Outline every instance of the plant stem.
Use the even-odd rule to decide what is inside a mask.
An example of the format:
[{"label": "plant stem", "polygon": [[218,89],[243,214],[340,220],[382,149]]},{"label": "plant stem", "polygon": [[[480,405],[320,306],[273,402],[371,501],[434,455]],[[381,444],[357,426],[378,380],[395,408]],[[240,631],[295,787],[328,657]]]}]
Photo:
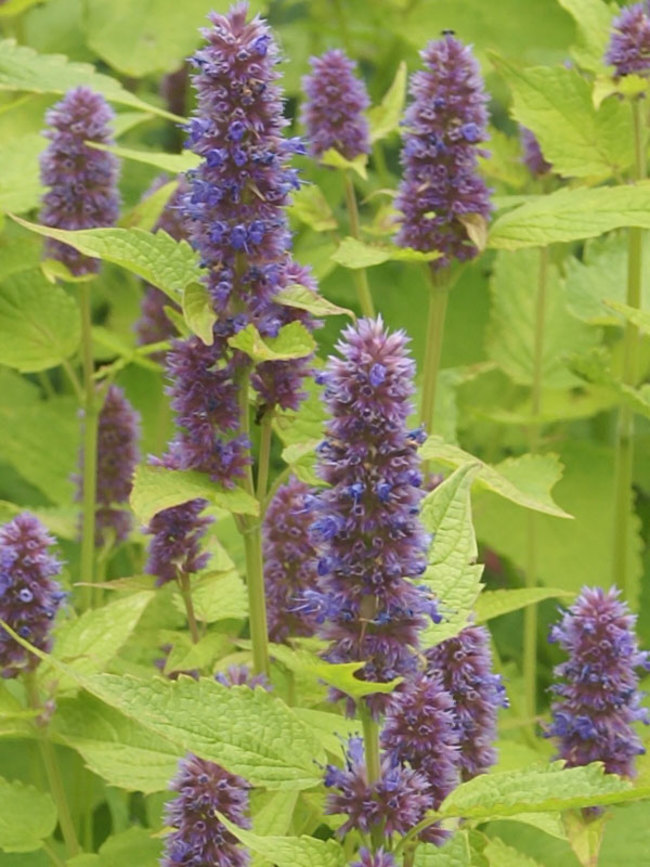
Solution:
[{"label": "plant stem", "polygon": [[44,840],[42,844],[45,851],[52,862],[56,867],[65,867],[64,863],[58,856],[51,845],[47,840]]},{"label": "plant stem", "polygon": [[[379,780],[381,776],[381,770],[379,740],[379,727],[377,722],[366,707],[361,705],[360,714],[363,728],[364,746],[368,783],[371,785]],[[371,831],[371,837],[374,848],[378,849],[382,844],[382,827],[374,826]]]},{"label": "plant stem", "polygon": [[[359,304],[363,315],[374,318],[375,314],[374,305],[369,285],[366,268],[353,270]],[[350,234],[356,239],[360,239],[360,226],[358,210],[354,187],[350,171],[345,171],[344,178],[345,194],[350,226]]]},{"label": "plant stem", "polygon": [[[628,405],[622,405],[619,410],[615,451],[615,487],[614,502],[612,579],[621,588],[624,599],[632,605],[630,566],[628,555],[628,539],[630,522],[634,456],[634,412]],[[643,230],[632,226],[628,231],[627,305],[636,309],[640,308],[641,300],[643,265]],[[638,379],[639,330],[637,326],[627,320],[625,326],[623,345],[623,385],[635,388]],[[632,102],[635,142],[635,180],[641,180],[646,177],[646,139],[641,102],[637,99]]]},{"label": "plant stem", "polygon": [[82,349],[84,396],[83,406],[84,412],[82,507],[81,577],[85,584],[82,589],[82,608],[87,609],[92,606],[93,595],[95,545],[96,501],[97,447],[99,409],[97,405],[93,376],[94,370],[92,347],[92,329],[90,284],[84,281],[80,286]]},{"label": "plant stem", "polygon": [[261,422],[261,427],[260,450],[258,461],[257,490],[256,494],[262,510],[266,498],[270,466],[270,458],[272,434],[273,411],[268,411],[264,413]]},{"label": "plant stem", "polygon": [[448,296],[450,286],[449,275],[446,271],[435,272],[429,267],[430,283],[430,292],[423,375],[422,401],[421,408],[421,423],[429,436],[433,431],[436,389],[442,350],[444,327]]},{"label": "plant stem", "polygon": [[200,635],[196,619],[191,590],[189,575],[182,570],[178,575],[178,584],[184,603],[191,636],[194,644],[198,643],[200,639]]}]

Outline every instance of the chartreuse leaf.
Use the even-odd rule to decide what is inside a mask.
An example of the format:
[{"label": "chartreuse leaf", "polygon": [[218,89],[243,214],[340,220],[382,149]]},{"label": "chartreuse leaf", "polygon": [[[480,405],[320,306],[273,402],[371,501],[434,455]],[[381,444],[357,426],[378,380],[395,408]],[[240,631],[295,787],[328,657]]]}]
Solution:
[{"label": "chartreuse leaf", "polygon": [[186,286],[183,295],[182,305],[184,318],[188,326],[202,341],[206,345],[211,346],[214,340],[213,327],[216,321],[216,315],[207,289],[202,283],[194,282]]},{"label": "chartreuse leaf", "polygon": [[478,598],[475,607],[476,622],[481,623],[528,606],[552,598],[562,598],[571,599],[575,594],[569,590],[541,587],[508,589],[506,590],[485,591]]},{"label": "chartreuse leaf", "polygon": [[487,859],[490,867],[542,867],[542,865],[537,861],[505,843],[500,839],[496,837],[491,837],[482,852],[483,856]]},{"label": "chartreuse leaf", "polygon": [[76,352],[80,341],[79,311],[76,303],[62,288],[51,285],[39,270],[16,273],[0,284],[0,362],[23,372],[40,371],[56,366]]},{"label": "chartreuse leaf", "polygon": [[456,446],[444,442],[440,437],[430,436],[420,450],[421,459],[456,468],[469,463],[477,463],[479,467],[476,477],[476,484],[494,493],[523,507],[558,517],[571,518],[569,514],[555,504],[550,495],[550,491],[562,474],[561,467],[555,455],[526,455],[503,462],[498,469],[484,463]]},{"label": "chartreuse leaf", "polygon": [[139,229],[109,228],[85,229],[74,231],[57,229],[34,224],[15,217],[16,221],[29,230],[47,237],[54,238],[71,246],[83,254],[119,265],[139,276],[160,289],[174,301],[179,302],[183,290],[191,283],[200,281],[201,273],[196,255],[185,241],[177,242],[161,229],[154,234]]},{"label": "chartreuse leaf", "polygon": [[470,493],[473,480],[480,468],[479,464],[465,463],[422,501],[420,518],[425,529],[434,536],[426,571],[419,581],[431,590],[439,603],[439,609],[443,619],[442,623],[427,626],[421,638],[422,646],[431,646],[457,634],[466,626],[482,586],[480,580],[484,566],[475,563],[478,551],[472,522]]},{"label": "chartreuse leaf", "polygon": [[13,16],[22,13],[32,6],[39,2],[39,0],[7,0],[0,8],[0,18]]},{"label": "chartreuse leaf", "polygon": [[577,63],[584,69],[597,73],[604,70],[604,57],[611,35],[611,27],[613,14],[613,7],[602,0],[558,0],[559,4],[575,19],[578,33],[578,43],[572,47],[571,52]]},{"label": "chartreuse leaf", "polygon": [[0,212],[23,212],[38,206],[42,191],[37,169],[39,155],[47,143],[42,135],[30,133],[13,138],[0,144],[0,163],[2,170],[0,177]]},{"label": "chartreuse leaf", "polygon": [[73,87],[85,85],[102,94],[109,101],[125,105],[153,114],[157,114],[175,121],[182,119],[159,107],[150,105],[122,87],[116,79],[96,72],[95,68],[89,64],[68,61],[64,56],[39,54],[31,48],[18,44],[12,39],[0,40],[0,90],[26,91],[26,92],[63,94]]},{"label": "chartreuse leaf", "polygon": [[220,813],[216,813],[219,818],[236,838],[249,849],[262,856],[277,867],[344,867],[347,861],[340,843],[331,839],[326,841],[311,837],[260,836],[233,823]]},{"label": "chartreuse leaf", "polygon": [[[530,386],[534,379],[535,361],[534,357],[537,293],[530,288],[536,287],[539,280],[541,251],[537,249],[528,249],[510,253],[501,252],[497,255],[490,284],[492,301],[486,347],[489,355],[516,383]],[[574,317],[568,310],[559,273],[555,265],[549,264],[546,270],[546,288],[544,312],[544,339],[541,363],[542,382],[546,388],[563,388],[577,384],[577,378],[568,368],[565,360],[570,354],[587,352],[597,341],[600,333]]]},{"label": "chartreuse leaf", "polygon": [[407,68],[406,64],[403,60],[399,65],[393,81],[379,105],[372,107],[368,112],[371,144],[383,138],[398,129],[403,110],[406,94]]},{"label": "chartreuse leaf", "polygon": [[322,164],[330,167],[353,171],[366,181],[367,173],[366,168],[368,159],[367,154],[360,154],[352,160],[345,158],[339,151],[334,148],[330,148],[319,158]]},{"label": "chartreuse leaf", "polygon": [[137,227],[146,231],[153,231],[163,210],[171,197],[178,187],[178,181],[174,180],[164,184],[139,202],[122,216],[118,222],[118,226],[126,228]]},{"label": "chartreuse leaf", "polygon": [[429,262],[439,258],[441,254],[437,251],[425,252],[418,251],[411,248],[404,248],[393,245],[379,245],[369,244],[361,240],[349,236],[344,239],[331,257],[333,261],[349,269],[363,269],[391,261],[420,262]]},{"label": "chartreuse leaf", "polygon": [[608,307],[620,313],[624,318],[632,323],[645,333],[650,333],[650,311],[645,310],[641,310],[615,300],[605,300],[604,304]]},{"label": "chartreuse leaf", "polygon": [[53,833],[57,823],[57,814],[55,806],[50,795],[39,791],[18,781],[11,782],[0,777],[0,849],[6,852],[29,852],[41,847],[42,841]]},{"label": "chartreuse leaf", "polygon": [[91,854],[85,853],[74,857],[66,862],[66,867],[117,867],[121,865],[133,867],[158,867],[163,843],[159,836],[146,829],[138,827],[132,827],[127,830],[111,835],[101,847],[98,854]]},{"label": "chartreuse leaf", "polygon": [[469,867],[473,864],[471,849],[467,833],[463,831],[458,831],[441,848],[430,844],[419,844],[415,852],[414,867]]},{"label": "chartreuse leaf", "polygon": [[498,249],[516,250],[526,247],[543,246],[557,242],[566,242],[590,238],[615,229],[627,226],[650,228],[650,182],[642,182],[634,185],[588,188],[562,189],[524,204],[505,213],[492,224],[489,237],[488,246]]},{"label": "chartreuse leaf", "polygon": [[259,506],[256,500],[240,488],[225,489],[213,482],[204,474],[193,471],[177,471],[158,466],[142,465],[136,469],[130,502],[135,515],[142,524],[147,524],[154,515],[161,511],[197,498],[203,498],[216,505],[238,514],[258,514]]},{"label": "chartreuse leaf", "polygon": [[322,779],[317,765],[324,762],[324,753],[317,737],[282,701],[264,690],[245,687],[226,687],[208,678],[197,681],[183,676],[176,681],[142,680],[129,676],[96,675],[84,679],[84,687],[107,704],[179,747],[222,765],[230,771],[241,775],[253,785],[274,789],[294,789],[311,788]]},{"label": "chartreuse leaf", "polygon": [[[248,614],[248,599],[245,585],[235,569],[225,572],[209,572],[192,582],[192,597],[197,619],[204,622],[210,623],[228,619],[244,619]],[[173,597],[179,611],[185,612],[185,605],[179,593]],[[195,667],[188,664],[185,669]]]},{"label": "chartreuse leaf", "polygon": [[338,226],[337,221],[325,197],[318,186],[314,184],[307,184],[294,194],[291,205],[287,209],[289,214],[317,232],[321,232],[335,230]]},{"label": "chartreuse leaf", "polygon": [[254,362],[279,361],[305,357],[313,353],[315,349],[315,340],[302,323],[296,321],[283,326],[276,337],[262,337],[253,323],[248,325],[228,340],[229,345],[246,353]]},{"label": "chartreuse leaf", "polygon": [[354,318],[354,312],[347,308],[339,307],[318,293],[300,284],[292,284],[273,297],[274,302],[287,306],[306,310],[316,317],[345,314]]},{"label": "chartreuse leaf", "polygon": [[152,166],[175,175],[183,173],[195,168],[200,164],[201,158],[190,151],[185,151],[173,154],[162,152],[138,150],[119,146],[110,146],[88,141],[89,146],[95,149],[112,153],[121,158],[131,160]]}]

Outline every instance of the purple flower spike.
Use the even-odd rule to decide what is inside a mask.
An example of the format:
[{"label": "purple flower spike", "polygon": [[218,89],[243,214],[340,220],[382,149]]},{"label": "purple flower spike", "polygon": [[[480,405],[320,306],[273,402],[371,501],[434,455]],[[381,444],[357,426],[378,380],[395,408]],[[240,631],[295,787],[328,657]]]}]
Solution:
[{"label": "purple flower spike", "polygon": [[374,853],[365,847],[359,850],[359,860],[352,863],[351,867],[397,867],[397,863],[392,855],[381,848]]},{"label": "purple flower spike", "polygon": [[207,527],[213,522],[213,518],[201,517],[201,513],[207,505],[207,500],[196,499],[164,510],[152,517],[146,532],[154,536],[149,545],[149,556],[145,569],[147,573],[157,576],[157,586],[177,579],[180,574],[192,575],[206,566],[210,556],[207,552],[201,552],[201,542]]},{"label": "purple flower spike", "polygon": [[[431,609],[427,595],[407,579],[424,573],[428,540],[417,517],[422,492],[417,446],[421,440],[420,432],[409,432],[405,423],[412,409],[414,363],[407,352],[404,332],[387,333],[380,319],[363,319],[345,330],[337,347],[343,358],[330,358],[322,380],[325,384],[324,400],[333,418],[326,427],[326,438],[319,448],[318,472],[329,487],[315,498],[312,533],[319,550],[320,591],[323,598],[319,616],[327,619],[318,632],[332,642],[324,657],[332,662],[364,661],[359,678],[383,683],[416,672],[418,633]],[[368,701],[373,713],[381,712],[389,698],[376,693]]]},{"label": "purple flower spike", "polygon": [[557,739],[559,756],[571,767],[582,766],[594,761],[603,761],[606,772],[631,777],[635,776],[634,758],[645,751],[632,725],[637,721],[648,723],[648,711],[640,706],[639,679],[635,671],[638,666],[650,671],[649,653],[639,651],[634,629],[636,619],[620,599],[618,589],[584,588],[576,601],[564,614],[560,623],[551,629],[549,640],[557,643],[569,653],[569,660],[555,667],[555,676],[562,681],[551,688],[559,699],[552,704],[552,723],[546,734]]},{"label": "purple flower spike", "polygon": [[402,214],[401,227],[395,243],[424,251],[439,250],[443,255],[431,264],[434,269],[446,268],[454,259],[465,261],[477,255],[478,249],[469,238],[462,218],[475,214],[487,220],[491,211],[489,192],[477,169],[477,157],[485,153],[479,145],[487,139],[487,112],[485,106],[488,100],[478,66],[469,48],[449,34],[438,41],[431,41],[421,53],[425,67],[411,77],[410,92],[414,100],[404,116],[405,133],[401,159],[405,173],[394,205]]},{"label": "purple flower spike", "polygon": [[306,126],[310,154],[317,158],[333,147],[349,160],[370,151],[368,123],[363,113],[368,107],[370,102],[365,85],[355,74],[356,64],[340,50],[331,50],[319,57],[310,58],[312,72],[303,78],[302,83],[307,99],[302,111],[301,122]]},{"label": "purple flower spike", "polygon": [[261,687],[269,692],[272,688],[265,674],[253,675],[247,665],[232,665],[224,672],[219,672],[215,674],[215,680],[225,686],[231,687],[244,685],[254,690],[257,687]]},{"label": "purple flower spike", "polygon": [[190,755],[179,763],[179,772],[169,788],[179,793],[178,797],[166,805],[165,816],[166,823],[174,829],[166,838],[161,867],[190,867],[194,865],[213,865],[217,867],[244,867],[250,863],[249,855],[215,815],[216,810],[241,828],[251,828],[247,815],[249,807],[248,785],[244,779],[228,772],[218,764]]},{"label": "purple flower spike", "polygon": [[[51,649],[50,633],[55,615],[65,596],[60,586],[53,578],[61,572],[61,562],[47,550],[55,544],[55,540],[49,535],[37,518],[28,513],[23,513],[0,527],[0,619],[7,623],[15,632],[35,647],[47,652]],[[36,656],[28,652],[4,631],[0,628],[0,677],[11,678],[18,676],[21,672],[33,670],[40,661]]]},{"label": "purple flower spike", "polygon": [[500,675],[493,674],[489,632],[485,628],[472,626],[465,629],[455,637],[446,640],[426,652],[429,674],[440,676],[442,683],[453,699],[453,713],[460,746],[460,763],[462,779],[466,781],[486,771],[496,762],[497,756],[493,743],[496,738],[496,727],[498,708],[509,706]]},{"label": "purple flower spike", "polygon": [[647,2],[625,7],[612,23],[613,31],[605,57],[605,62],[615,67],[615,79],[628,75],[635,74],[646,77],[650,74],[650,8]]},{"label": "purple flower spike", "polygon": [[[109,126],[115,116],[102,96],[83,86],[68,91],[64,98],[46,113],[49,129],[43,134],[51,141],[41,156],[41,178],[43,185],[50,188],[43,198],[40,219],[44,225],[61,229],[80,229],[111,226],[116,222],[119,211],[119,199],[117,188],[119,161],[113,154],[88,147],[87,141],[108,145],[115,144]],[[45,243],[46,254],[63,263],[75,275],[96,273],[100,266],[99,260],[87,258],[69,246],[48,238]]]},{"label": "purple flower spike", "polygon": [[314,517],[309,509],[310,487],[304,483],[292,478],[287,484],[278,488],[267,509],[263,526],[264,577],[265,581],[269,639],[275,642],[283,642],[290,636],[312,636],[316,628],[315,616],[298,604],[304,591],[315,588],[317,580],[316,566],[317,554],[308,530]]},{"label": "purple flower spike", "polygon": [[532,176],[536,178],[547,174],[552,170],[552,165],[546,161],[543,155],[537,138],[532,131],[522,126],[519,129],[521,143],[523,150],[522,162],[526,165]]}]

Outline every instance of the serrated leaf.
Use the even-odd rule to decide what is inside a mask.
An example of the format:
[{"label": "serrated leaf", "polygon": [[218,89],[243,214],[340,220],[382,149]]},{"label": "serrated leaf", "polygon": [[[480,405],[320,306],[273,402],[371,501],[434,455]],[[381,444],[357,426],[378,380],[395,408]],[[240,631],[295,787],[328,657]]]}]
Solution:
[{"label": "serrated leaf", "polygon": [[54,832],[57,822],[57,810],[50,795],[39,791],[18,781],[11,782],[0,777],[0,849],[10,853],[30,852],[41,847],[43,841]]},{"label": "serrated leaf", "polygon": [[[216,632],[212,632],[205,635],[195,644],[187,633],[172,633],[168,642],[168,633],[161,633],[161,639],[164,634],[165,644],[172,643],[171,649],[166,657],[163,674],[169,675],[175,672],[186,674],[190,672],[211,670],[215,661],[220,657],[228,653],[231,648],[231,640],[227,634]],[[185,615],[185,608],[179,595],[174,595],[174,603],[181,602],[176,606]]]},{"label": "serrated leaf", "polygon": [[0,40],[0,90],[11,90],[38,93],[48,93],[63,94],[75,86],[85,85],[104,96],[108,100],[176,121],[183,120],[160,107],[150,105],[122,87],[115,78],[95,72],[95,67],[85,63],[70,62],[62,55],[39,54],[31,48],[18,44],[12,39]]},{"label": "serrated leaf", "polygon": [[291,205],[287,208],[289,215],[294,217],[317,232],[334,231],[338,226],[336,219],[325,197],[319,187],[314,184],[307,184],[294,194]]},{"label": "serrated leaf", "polygon": [[545,246],[552,243],[573,241],[594,237],[621,227],[634,226],[641,228],[650,228],[650,182],[642,182],[637,184],[594,188],[563,189],[525,204],[502,215],[492,224],[489,239],[489,246],[496,249],[516,250],[527,247]]},{"label": "serrated leaf", "polygon": [[575,20],[578,32],[578,44],[572,48],[572,54],[580,66],[584,69],[597,73],[604,69],[604,57],[611,35],[611,30],[613,11],[609,5],[601,0],[558,0],[561,6],[569,12]]},{"label": "serrated leaf", "polygon": [[[550,491],[561,476],[561,467],[555,455],[527,455],[505,461],[499,469],[486,464],[458,447],[444,442],[440,437],[433,436],[428,438],[419,451],[423,460],[438,463],[456,468],[469,463],[478,463],[480,466],[476,476],[477,484],[523,507],[558,517],[571,518],[569,514],[555,504],[550,495]],[[503,469],[509,474],[504,476]]]},{"label": "serrated leaf", "polygon": [[233,823],[220,813],[217,813],[219,818],[233,835],[250,850],[259,854],[278,867],[344,867],[346,860],[341,844],[331,839],[326,841],[311,837],[260,836]]},{"label": "serrated leaf", "polygon": [[[235,569],[225,573],[207,573],[192,581],[192,597],[196,616],[199,621],[210,623],[228,619],[242,619],[248,616],[248,599],[245,585]],[[175,599],[178,609],[182,612],[186,611],[180,593]]]},{"label": "serrated leaf", "polygon": [[415,852],[414,867],[471,867],[473,862],[468,837],[465,832],[460,831],[455,834],[440,847],[430,844],[419,844]]},{"label": "serrated leaf", "polygon": [[154,231],[160,216],[171,197],[178,187],[178,181],[174,180],[164,184],[138,203],[123,215],[118,222],[118,226],[126,228],[137,227],[148,232]]},{"label": "serrated leaf", "polygon": [[482,853],[488,860],[490,867],[543,867],[540,863],[522,852],[506,844],[499,837],[491,837]]},{"label": "serrated leaf", "polygon": [[88,142],[89,146],[95,149],[112,153],[121,158],[152,166],[175,175],[181,174],[197,167],[201,161],[200,157],[190,151],[184,151],[180,153],[170,153],[139,150],[118,146],[111,146],[93,142]]},{"label": "serrated leaf", "polygon": [[366,154],[360,154],[352,160],[345,158],[339,151],[334,148],[330,148],[320,157],[320,161],[323,165],[336,168],[353,171],[366,181],[367,177],[367,171],[366,169],[368,158]]},{"label": "serrated leaf", "polygon": [[403,110],[406,94],[407,70],[406,62],[402,61],[399,65],[394,79],[379,105],[369,108],[368,117],[370,133],[370,142],[373,143],[384,138],[394,131],[398,129]]},{"label": "serrated leaf", "polygon": [[213,344],[214,340],[213,328],[217,318],[207,288],[201,283],[191,283],[184,288],[182,304],[184,318],[189,328],[201,339],[204,344],[209,346]]},{"label": "serrated leaf", "polygon": [[344,239],[331,257],[334,262],[350,269],[362,269],[384,263],[388,261],[423,262],[429,262],[439,258],[441,254],[437,251],[428,252],[426,253],[409,248],[404,248],[393,245],[378,245],[370,244],[349,236]]},{"label": "serrated leaf", "polygon": [[313,353],[315,349],[315,342],[312,336],[302,323],[296,321],[283,326],[275,338],[262,337],[257,329],[253,324],[249,324],[227,340],[230,346],[244,352],[256,363],[271,361],[279,361],[305,357]]},{"label": "serrated leaf", "polygon": [[476,622],[481,623],[551,598],[573,598],[575,594],[571,591],[561,589],[541,587],[531,587],[506,590],[484,591],[477,600],[475,607]]},{"label": "serrated leaf", "polygon": [[306,310],[316,317],[336,315],[347,315],[354,318],[354,313],[350,309],[341,307],[333,303],[318,293],[300,284],[292,284],[284,289],[274,296],[273,301],[286,306]]},{"label": "serrated leaf", "polygon": [[148,524],[153,516],[163,510],[198,498],[202,498],[215,505],[238,514],[254,515],[259,513],[259,505],[256,500],[240,488],[225,489],[213,482],[204,474],[194,471],[185,471],[171,470],[161,466],[141,465],[135,471],[130,504],[138,520],[143,524]]}]

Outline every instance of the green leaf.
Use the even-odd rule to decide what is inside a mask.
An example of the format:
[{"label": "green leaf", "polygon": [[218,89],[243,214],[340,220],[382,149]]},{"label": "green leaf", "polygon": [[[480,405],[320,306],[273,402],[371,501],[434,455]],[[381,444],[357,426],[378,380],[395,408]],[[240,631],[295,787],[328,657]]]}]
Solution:
[{"label": "green leaf", "polygon": [[561,6],[574,17],[578,32],[578,44],[572,48],[572,54],[578,64],[584,69],[597,73],[601,72],[605,69],[604,56],[611,36],[613,8],[601,0],[558,0]]},{"label": "green leaf", "polygon": [[300,284],[292,284],[273,297],[274,302],[295,308],[306,310],[316,317],[336,315],[347,315],[354,318],[354,312],[347,308],[340,307],[316,292]]},{"label": "green leaf", "polygon": [[184,318],[189,328],[201,339],[204,344],[209,346],[213,344],[214,340],[213,328],[217,318],[207,288],[201,283],[191,283],[184,288],[182,305]]},{"label": "green leaf", "polygon": [[258,514],[259,506],[256,500],[240,488],[225,489],[212,482],[205,474],[194,471],[180,471],[158,466],[140,465],[136,470],[134,478],[130,504],[140,524],[148,524],[153,516],[163,510],[202,497],[215,505],[235,513],[253,515]]},{"label": "green leaf", "polygon": [[24,212],[38,206],[43,191],[39,177],[39,157],[47,142],[41,134],[29,134],[15,137],[0,145],[0,163],[2,170],[0,177],[0,212]]},{"label": "green leaf", "polygon": [[29,852],[41,847],[42,841],[54,832],[57,822],[57,814],[55,806],[50,795],[39,791],[18,781],[10,782],[0,777],[0,848],[6,852]]},{"label": "green leaf", "polygon": [[150,105],[122,87],[115,78],[98,73],[91,64],[70,62],[62,55],[39,54],[31,48],[18,44],[12,39],[0,40],[0,90],[27,91],[25,92],[63,94],[72,88],[81,85],[85,85],[102,94],[109,101],[128,106],[175,121],[183,120],[160,107]]},{"label": "green leaf", "polygon": [[[203,622],[211,623],[229,619],[245,619],[248,615],[248,600],[246,588],[240,576],[235,570],[224,572],[209,572],[192,581],[192,598],[197,619]],[[185,613],[185,606],[180,594],[176,594],[174,598],[179,611]],[[201,667],[187,664],[184,668]]]},{"label": "green leaf", "polygon": [[539,862],[524,854],[520,851],[506,844],[497,837],[491,837],[482,853],[488,860],[490,867],[544,867]]},{"label": "green leaf", "polygon": [[140,867],[159,867],[162,845],[162,841],[148,829],[137,827],[131,827],[124,831],[112,834],[100,847],[97,867],[119,867],[129,865]]},{"label": "green leaf", "polygon": [[201,757],[221,764],[229,770],[242,776],[252,785],[275,789],[295,789],[310,788],[320,782],[321,775],[317,765],[324,763],[324,754],[317,738],[283,702],[261,688],[227,687],[207,678],[198,680],[182,677],[175,681],[137,679],[130,676],[96,675],[83,681],[86,688],[103,701],[172,743]]},{"label": "green leaf", "polygon": [[403,110],[406,94],[407,70],[406,62],[402,61],[399,65],[393,81],[379,105],[371,108],[368,112],[368,117],[370,132],[370,142],[373,143],[384,138],[394,131],[398,129]]},{"label": "green leaf", "polygon": [[336,230],[339,225],[325,197],[319,187],[314,184],[307,184],[294,194],[292,202],[288,209],[289,215],[294,217],[317,232],[322,232]]},{"label": "green leaf", "polygon": [[326,841],[311,837],[260,836],[233,823],[220,813],[216,814],[235,837],[249,849],[265,858],[277,867],[344,867],[346,860],[341,844],[331,839]]},{"label": "green leaf", "polygon": [[112,153],[121,158],[135,161],[144,164],[152,166],[175,175],[181,174],[197,167],[201,161],[200,157],[190,151],[185,151],[173,154],[162,152],[138,150],[119,146],[110,146],[88,141],[89,146],[98,150]]},{"label": "green leaf", "polygon": [[129,211],[124,214],[118,222],[118,226],[125,228],[136,227],[148,232],[154,231],[161,214],[171,197],[178,187],[178,181],[174,180],[164,184],[138,203]]},{"label": "green leaf", "polygon": [[415,852],[414,867],[472,867],[472,860],[469,842],[466,832],[458,831],[446,842],[440,847],[430,844],[419,844]]},{"label": "green leaf", "polygon": [[275,338],[262,338],[257,329],[252,323],[248,325],[228,340],[230,346],[244,352],[256,363],[271,361],[279,361],[305,357],[312,354],[316,347],[314,339],[302,323],[296,321],[283,326]]},{"label": "green leaf", "polygon": [[589,188],[562,189],[509,211],[501,216],[492,224],[488,246],[498,249],[517,250],[525,247],[544,246],[557,242],[567,242],[594,237],[615,229],[627,226],[650,228],[650,181],[632,185]]},{"label": "green leaf", "polygon": [[39,271],[16,273],[0,284],[0,362],[23,372],[41,371],[58,365],[76,352],[80,341],[80,320],[78,307],[72,298],[61,288],[50,284]]},{"label": "green leaf", "polygon": [[571,518],[569,514],[555,504],[550,495],[550,491],[562,474],[561,467],[555,455],[525,455],[519,458],[509,459],[501,464],[499,468],[492,467],[459,448],[443,442],[440,437],[433,436],[428,438],[420,450],[421,459],[456,468],[468,463],[476,463],[480,465],[475,479],[478,485],[523,507],[558,517]]},{"label": "green leaf", "polygon": [[628,321],[634,324],[643,332],[647,334],[650,333],[650,311],[638,309],[614,300],[605,300],[604,302],[607,307],[618,312]]},{"label": "green leaf", "polygon": [[182,291],[191,283],[200,281],[201,273],[196,255],[186,241],[177,242],[161,229],[154,234],[139,229],[109,228],[88,229],[73,231],[56,229],[39,225],[14,217],[16,221],[29,230],[41,235],[54,238],[71,246],[83,254],[119,265],[159,288],[179,304]]},{"label": "green leaf", "polygon": [[476,622],[481,623],[551,598],[573,598],[574,593],[569,590],[541,587],[506,589],[486,591],[479,596],[475,606]]},{"label": "green leaf", "polygon": [[395,246],[370,244],[355,238],[348,236],[341,243],[332,256],[333,261],[349,269],[362,269],[381,264],[388,261],[423,262],[429,262],[439,258],[441,254],[437,250],[426,253],[409,248],[404,248]]},{"label": "green leaf", "polygon": [[[537,291],[531,291],[531,287],[538,287],[542,252],[536,248],[509,253],[497,253],[490,285],[492,300],[486,343],[487,354],[518,384],[531,386],[535,377],[535,342],[537,311]],[[577,377],[569,370],[565,360],[569,355],[585,352],[598,341],[599,332],[576,319],[568,310],[558,269],[550,263],[546,269],[545,296],[541,369],[542,383],[547,388],[564,388],[578,384]]]},{"label": "green leaf", "polygon": [[366,168],[368,158],[366,154],[360,154],[352,160],[348,160],[338,151],[334,148],[330,148],[320,157],[320,161],[323,165],[340,169],[353,171],[366,181],[367,173]]},{"label": "green leaf", "polygon": [[0,8],[0,18],[14,16],[20,14],[39,2],[39,0],[7,0]]}]

